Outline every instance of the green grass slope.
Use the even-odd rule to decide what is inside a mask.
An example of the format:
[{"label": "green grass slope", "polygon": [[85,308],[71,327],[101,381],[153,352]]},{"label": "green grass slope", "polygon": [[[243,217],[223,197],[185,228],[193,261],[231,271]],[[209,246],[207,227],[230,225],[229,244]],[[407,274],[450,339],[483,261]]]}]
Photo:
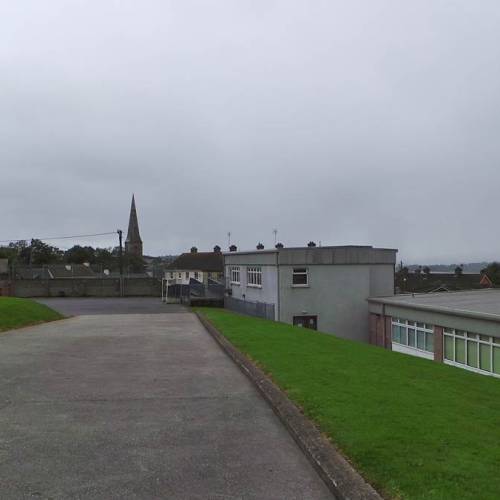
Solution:
[{"label": "green grass slope", "polygon": [[238,348],[264,369],[337,445],[369,482],[385,495],[393,498],[424,499],[500,499],[500,380],[422,359],[388,351],[383,349],[288,325],[239,315],[224,310],[203,308],[201,312]]},{"label": "green grass slope", "polygon": [[63,318],[63,316],[55,311],[44,305],[28,299],[9,297],[0,297],[0,332],[3,331],[29,325],[51,321]]}]

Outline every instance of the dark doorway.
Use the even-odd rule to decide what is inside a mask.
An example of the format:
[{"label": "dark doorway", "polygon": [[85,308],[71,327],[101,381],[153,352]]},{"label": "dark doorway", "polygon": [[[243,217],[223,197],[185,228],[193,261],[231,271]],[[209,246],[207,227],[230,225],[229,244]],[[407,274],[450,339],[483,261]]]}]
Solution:
[{"label": "dark doorway", "polygon": [[301,316],[294,316],[293,319],[293,325],[309,329],[317,330],[317,316],[308,315],[305,315]]}]

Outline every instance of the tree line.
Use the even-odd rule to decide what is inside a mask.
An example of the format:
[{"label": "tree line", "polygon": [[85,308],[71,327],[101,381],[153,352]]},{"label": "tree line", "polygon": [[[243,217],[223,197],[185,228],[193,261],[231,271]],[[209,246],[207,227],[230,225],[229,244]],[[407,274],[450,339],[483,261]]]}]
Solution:
[{"label": "tree line", "polygon": [[[50,245],[38,239],[33,239],[29,242],[25,241],[14,242],[5,247],[0,247],[0,258],[8,258],[10,266],[40,266],[52,264],[80,264],[87,263],[94,265],[101,266],[112,271],[117,271],[120,265],[119,256],[119,247],[99,248],[95,248],[91,246],[84,246],[76,245],[66,250],[62,250],[55,246]],[[123,253],[123,266],[134,272],[143,272],[146,264],[142,258],[128,255]]]}]

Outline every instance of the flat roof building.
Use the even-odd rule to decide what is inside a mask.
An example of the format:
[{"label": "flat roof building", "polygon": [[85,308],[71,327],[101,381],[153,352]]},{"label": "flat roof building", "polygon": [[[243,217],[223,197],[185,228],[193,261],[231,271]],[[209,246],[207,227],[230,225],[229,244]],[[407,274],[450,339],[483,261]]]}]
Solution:
[{"label": "flat roof building", "polygon": [[337,246],[321,247],[310,246],[295,248],[260,249],[249,251],[233,251],[223,254],[228,293],[225,302],[227,308],[240,312],[285,322],[307,328],[317,329],[343,337],[368,342],[369,338],[369,314],[366,300],[370,297],[391,295],[394,291],[394,271],[397,250],[392,249],[374,248],[370,246]]},{"label": "flat roof building", "polygon": [[489,375],[500,376],[500,289],[487,289],[483,290],[403,295],[369,298],[370,324],[370,342],[392,350],[426,358]]}]

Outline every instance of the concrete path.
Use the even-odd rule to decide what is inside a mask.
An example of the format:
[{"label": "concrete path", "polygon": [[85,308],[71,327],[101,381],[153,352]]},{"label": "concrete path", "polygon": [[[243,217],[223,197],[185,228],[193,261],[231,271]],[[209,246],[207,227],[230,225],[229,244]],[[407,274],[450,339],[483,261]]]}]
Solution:
[{"label": "concrete path", "polygon": [[329,491],[271,410],[244,376],[219,348],[191,313],[84,316],[0,334],[0,499],[42,498],[47,499],[160,499],[331,499]]}]

